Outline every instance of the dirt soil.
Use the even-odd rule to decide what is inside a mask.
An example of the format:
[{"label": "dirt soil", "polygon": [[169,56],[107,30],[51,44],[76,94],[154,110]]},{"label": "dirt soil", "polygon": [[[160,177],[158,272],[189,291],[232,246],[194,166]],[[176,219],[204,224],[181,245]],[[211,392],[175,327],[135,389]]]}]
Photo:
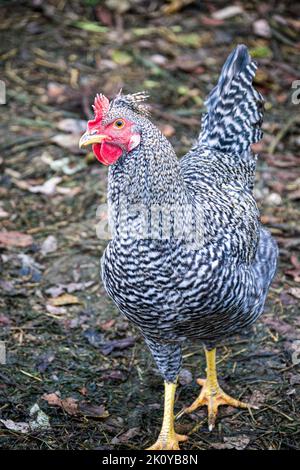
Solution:
[{"label": "dirt soil", "polygon": [[[300,339],[299,301],[300,297],[300,243],[299,92],[295,83],[299,76],[300,23],[296,2],[230,2],[236,8],[224,13],[225,1],[102,1],[26,1],[0,1],[0,78],[6,84],[6,104],[1,105],[0,166],[0,270],[0,341],[0,358],[6,345],[6,364],[0,364],[0,447],[12,449],[140,449],[150,445],[159,431],[162,414],[163,392],[162,381],[138,332],[122,317],[107,296],[99,279],[99,259],[107,242],[96,237],[96,229],[106,198],[107,169],[78,149],[78,139],[91,113],[91,105],[96,91],[111,97],[123,86],[125,92],[150,91],[153,120],[173,143],[179,156],[189,149],[199,130],[205,97],[215,83],[225,58],[237,43],[246,43],[259,65],[255,84],[266,100],[264,140],[255,146],[260,155],[255,192],[263,220],[277,240],[280,250],[279,270],[270,292],[264,314],[251,331],[229,341],[219,349],[219,374],[224,390],[260,406],[251,412],[222,406],[215,431],[208,433],[205,409],[177,420],[177,431],[189,434],[189,441],[183,444],[183,449],[300,449],[299,383]],[[184,347],[184,363],[177,394],[176,411],[191,403],[199,391],[195,379],[204,375],[204,357],[200,345],[193,344]]]}]

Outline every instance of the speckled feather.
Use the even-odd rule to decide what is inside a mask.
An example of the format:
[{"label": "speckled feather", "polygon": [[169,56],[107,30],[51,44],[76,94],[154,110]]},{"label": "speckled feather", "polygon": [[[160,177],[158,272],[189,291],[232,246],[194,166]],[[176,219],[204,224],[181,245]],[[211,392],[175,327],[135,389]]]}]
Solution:
[{"label": "speckled feather", "polygon": [[[262,100],[251,84],[255,69],[245,46],[239,46],[225,62],[218,85],[210,94],[207,101],[208,113],[203,119],[202,130],[198,141],[188,154],[178,161],[171,145],[147,116],[146,109],[142,102],[145,97],[119,94],[111,104],[104,117],[105,123],[121,117],[130,119],[141,134],[141,143],[137,148],[122,157],[109,168],[108,198],[113,236],[106,249],[101,262],[102,277],[105,288],[122,313],[140,329],[162,375],[168,381],[175,381],[181,365],[181,345],[188,339],[201,341],[212,347],[255,321],[262,312],[270,284],[276,269],[277,247],[269,232],[260,224],[258,210],[252,194],[256,159],[251,152],[250,145],[261,137]],[[194,237],[198,244],[193,245],[183,237],[174,236],[176,220],[192,223]],[[159,206],[171,219],[170,237],[162,238],[162,216],[154,217],[150,209]],[[139,209],[146,206],[146,218],[151,227],[151,236],[138,238],[141,228]]]}]

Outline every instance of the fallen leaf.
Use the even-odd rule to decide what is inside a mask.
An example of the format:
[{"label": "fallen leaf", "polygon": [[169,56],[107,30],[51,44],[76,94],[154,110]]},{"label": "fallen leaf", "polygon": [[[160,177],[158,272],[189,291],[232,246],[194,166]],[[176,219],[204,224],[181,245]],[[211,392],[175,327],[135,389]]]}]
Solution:
[{"label": "fallen leaf", "polygon": [[37,403],[35,403],[31,408],[29,413],[31,418],[34,418],[30,420],[29,425],[31,430],[46,430],[51,428],[49,418],[44,411],[42,411]]},{"label": "fallen leaf", "polygon": [[266,204],[272,206],[281,206],[282,204],[282,199],[280,195],[281,194],[275,193],[270,193],[264,199]]},{"label": "fallen leaf", "polygon": [[259,19],[253,23],[253,30],[256,35],[266,38],[270,38],[272,35],[271,29],[268,23],[265,19]]},{"label": "fallen leaf", "polygon": [[251,57],[256,58],[265,58],[272,57],[272,53],[271,49],[267,46],[258,46],[254,48],[253,48],[249,51],[251,55]]},{"label": "fallen leaf", "polygon": [[79,390],[79,391],[81,395],[86,396],[88,395],[88,390],[85,386],[83,387]]},{"label": "fallen leaf", "polygon": [[262,317],[262,322],[272,329],[279,333],[281,335],[285,337],[285,339],[291,339],[291,340],[295,339],[296,335],[295,327],[280,319],[274,318],[273,319],[268,317]]},{"label": "fallen leaf", "polygon": [[3,219],[9,217],[9,213],[7,212],[0,206],[0,218]]},{"label": "fallen leaf", "polygon": [[135,427],[130,429],[124,433],[118,436],[113,438],[111,442],[112,444],[125,443],[131,440],[131,439],[139,434],[140,434],[140,429],[139,427]]},{"label": "fallen leaf", "polygon": [[218,10],[212,14],[212,18],[219,20],[223,20],[229,18],[230,18],[243,13],[243,10],[241,6],[237,5],[231,5],[233,6],[228,6],[219,10]]},{"label": "fallen leaf", "polygon": [[201,23],[208,26],[220,26],[220,25],[224,24],[224,20],[220,19],[219,19],[208,17],[203,16],[201,19]]},{"label": "fallen leaf", "polygon": [[291,385],[300,385],[300,374],[294,374],[290,376],[289,380]]},{"label": "fallen leaf", "polygon": [[79,403],[79,410],[84,416],[96,418],[105,418],[109,416],[109,412],[107,411],[103,405],[94,405],[83,402]]},{"label": "fallen leaf", "polygon": [[224,443],[212,443],[212,446],[217,449],[233,449],[242,450],[246,448],[250,441],[249,437],[245,435],[240,435],[242,436],[232,437],[224,437]]},{"label": "fallen leaf", "polygon": [[44,394],[42,397],[43,400],[47,401],[48,404],[52,406],[56,406],[61,407],[64,411],[70,415],[77,415],[78,413],[78,400],[71,397],[65,398],[67,399],[62,399],[55,393],[51,393],[49,394]]},{"label": "fallen leaf", "polygon": [[255,406],[259,406],[263,404],[266,400],[267,397],[262,392],[258,390],[254,390],[251,395],[250,399],[248,400],[249,402],[249,404],[251,404]]},{"label": "fallen leaf", "polygon": [[290,192],[288,196],[289,200],[293,201],[298,200],[300,200],[300,189],[297,189],[297,190]]},{"label": "fallen leaf", "polygon": [[80,304],[81,302],[76,296],[68,294],[63,294],[59,296],[50,300],[50,303],[54,306],[60,306],[74,304]]},{"label": "fallen leaf", "polygon": [[185,7],[190,4],[194,2],[194,0],[173,0],[168,4],[163,6],[162,9],[163,13],[166,14],[170,15],[178,12]]},{"label": "fallen leaf", "polygon": [[116,64],[124,66],[129,65],[132,61],[133,60],[132,56],[127,53],[127,52],[116,50],[115,49],[112,53],[112,59]]},{"label": "fallen leaf", "polygon": [[182,33],[176,35],[176,42],[180,45],[184,46],[197,48],[201,46],[201,43],[202,39],[200,35],[196,33],[186,33],[182,34]]},{"label": "fallen leaf", "polygon": [[101,380],[109,380],[122,381],[126,380],[126,376],[125,375],[122,371],[118,370],[113,370],[109,371],[105,371],[105,372],[101,374]]},{"label": "fallen leaf", "polygon": [[104,26],[98,25],[97,23],[86,21],[76,21],[72,24],[75,26],[83,30],[91,32],[99,33],[103,33],[108,31],[108,28]]},{"label": "fallen leaf", "polygon": [[167,63],[167,59],[164,55],[160,54],[155,54],[150,57],[150,58],[153,63],[160,66],[163,65],[165,65]]},{"label": "fallen leaf", "polygon": [[48,288],[45,292],[53,297],[57,297],[61,295],[62,293],[66,292],[71,293],[77,291],[85,290],[89,287],[95,284],[95,282],[93,281],[86,281],[88,282],[76,283],[64,284],[60,284],[57,286],[52,287]]},{"label": "fallen leaf", "polygon": [[[58,172],[62,172],[67,175],[69,176],[75,174],[80,171],[87,166],[85,160],[81,160],[75,165],[70,164],[70,159],[69,157],[65,157],[57,160],[58,159],[55,160],[51,157],[47,155],[43,156],[45,157],[41,157],[44,162],[48,164],[53,171]],[[61,189],[63,188],[58,188]]]},{"label": "fallen leaf", "polygon": [[42,255],[45,255],[49,253],[55,252],[57,249],[57,240],[53,235],[49,235],[44,241],[41,246],[41,251]]},{"label": "fallen leaf", "polygon": [[103,323],[102,323],[99,325],[102,330],[106,331],[111,329],[115,323],[116,321],[115,319],[111,319],[107,321]]},{"label": "fallen leaf", "polygon": [[300,299],[300,287],[292,287],[294,288],[290,288],[288,292],[289,293],[294,297],[298,299]]},{"label": "fallen leaf", "polygon": [[82,415],[87,417],[100,418],[105,418],[109,416],[109,412],[108,412],[103,405],[94,405],[84,402],[80,402],[76,399],[69,397],[65,399],[61,399],[56,393],[51,393],[42,395],[42,399],[46,401],[50,406],[57,406],[63,409],[68,414],[73,416]]},{"label": "fallen leaf", "polygon": [[14,422],[13,420],[7,419],[9,420],[1,419],[0,420],[0,421],[7,429],[25,434],[26,433],[30,432],[30,426],[28,423],[24,422]]},{"label": "fallen leaf", "polygon": [[57,189],[57,185],[62,181],[62,178],[56,176],[51,178],[43,184],[42,185],[30,186],[28,188],[29,191],[33,193],[39,193],[47,195],[53,195],[55,194]]},{"label": "fallen leaf", "polygon": [[87,122],[83,120],[77,119],[67,118],[60,120],[57,124],[57,128],[62,131],[75,134],[79,134],[85,131],[86,129]]},{"label": "fallen leaf", "polygon": [[175,129],[172,125],[168,124],[163,124],[165,125],[161,125],[160,128],[161,132],[166,136],[164,137],[170,137],[174,135],[175,133]]},{"label": "fallen leaf", "polygon": [[109,341],[105,343],[101,346],[101,350],[102,354],[107,355],[108,355],[115,350],[122,350],[133,346],[135,342],[135,338],[133,337],[129,337],[119,340],[115,340]]},{"label": "fallen leaf", "polygon": [[54,305],[47,304],[46,307],[47,312],[54,315],[61,315],[66,313],[66,309],[62,307],[52,306]]},{"label": "fallen leaf", "polygon": [[38,371],[38,372],[43,373],[46,371],[50,364],[54,361],[55,357],[55,356],[54,352],[48,352],[50,353],[43,354],[43,355],[39,357],[39,362],[38,362],[36,367]]},{"label": "fallen leaf", "polygon": [[44,268],[41,264],[36,262],[33,258],[33,257],[23,253],[22,253],[18,255],[18,258],[22,261],[22,266],[19,272],[20,277],[21,276],[30,277],[33,282],[38,282],[40,281],[42,276],[41,272]]},{"label": "fallen leaf", "polygon": [[296,269],[286,270],[285,269],[285,274],[292,277],[295,282],[300,283],[300,268],[294,268]]},{"label": "fallen leaf", "polygon": [[65,86],[58,83],[53,82],[49,82],[47,86],[47,94],[49,98],[58,102],[58,103],[63,101],[65,96],[66,87]]},{"label": "fallen leaf", "polygon": [[9,246],[22,247],[24,248],[32,245],[33,243],[33,239],[31,235],[28,235],[20,232],[14,231],[9,231],[7,232],[0,232],[0,246]]},{"label": "fallen leaf", "polygon": [[92,329],[88,329],[84,331],[83,336],[88,340],[89,344],[90,344],[95,347],[98,348],[103,345],[103,335]]},{"label": "fallen leaf", "polygon": [[78,400],[71,397],[68,397],[68,398],[61,400],[61,406],[65,412],[66,412],[70,415],[77,415],[78,413]]},{"label": "fallen leaf", "polygon": [[113,24],[113,19],[111,11],[109,9],[102,5],[98,5],[95,9],[97,19],[103,24],[106,26],[112,26]]},{"label": "fallen leaf", "polygon": [[57,189],[57,193],[71,197],[74,197],[81,192],[81,188],[79,187],[70,188],[68,187],[58,187]]},{"label": "fallen leaf", "polygon": [[132,6],[132,2],[129,0],[122,0],[120,3],[120,0],[106,0],[105,3],[108,8],[113,11],[117,13],[117,14],[121,14],[121,15],[129,10]]},{"label": "fallen leaf", "polygon": [[10,318],[3,314],[0,314],[0,325],[2,326],[6,326],[11,324],[11,322]]},{"label": "fallen leaf", "polygon": [[44,394],[42,397],[43,400],[47,401],[48,404],[52,406],[61,406],[61,398],[55,393],[47,393],[49,394]]},{"label": "fallen leaf", "polygon": [[79,154],[83,153],[78,144],[81,136],[81,132],[77,134],[58,134],[51,137],[51,141],[57,145],[61,147],[65,148],[69,150],[73,153]]}]

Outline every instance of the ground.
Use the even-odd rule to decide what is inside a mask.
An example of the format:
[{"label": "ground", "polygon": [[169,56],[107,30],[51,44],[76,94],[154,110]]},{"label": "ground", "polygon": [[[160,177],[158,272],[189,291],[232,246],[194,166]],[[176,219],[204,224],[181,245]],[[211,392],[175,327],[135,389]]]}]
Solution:
[{"label": "ground", "polygon": [[[182,447],[188,449],[234,448],[241,449],[300,449],[299,383],[299,351],[300,245],[299,94],[295,80],[299,79],[299,22],[294,2],[271,2],[239,2],[226,16],[223,9],[229,2],[159,1],[43,1],[34,0],[26,2],[1,1],[0,79],[6,84],[6,103],[1,106],[0,246],[1,258],[0,339],[6,346],[6,364],[0,365],[0,447],[14,449],[141,449],[151,444],[160,427],[162,412],[162,381],[138,333],[118,312],[106,295],[99,279],[99,258],[107,242],[97,236],[97,207],[105,213],[107,169],[78,149],[78,138],[91,111],[90,106],[96,91],[112,96],[122,87],[127,92],[150,90],[153,120],[171,140],[179,156],[189,148],[198,132],[205,97],[215,83],[223,62],[236,43],[246,43],[259,65],[255,84],[266,99],[264,140],[255,147],[260,155],[257,175],[256,194],[263,221],[277,239],[280,250],[279,269],[269,295],[264,314],[251,331],[229,341],[219,349],[219,370],[221,383],[227,392],[260,405],[259,410],[247,411],[222,408],[215,431],[208,433],[205,409],[177,421],[177,431],[191,437]],[[199,345],[185,345],[183,369],[177,394],[176,411],[191,403],[199,391],[195,379],[204,374],[204,357]]]}]

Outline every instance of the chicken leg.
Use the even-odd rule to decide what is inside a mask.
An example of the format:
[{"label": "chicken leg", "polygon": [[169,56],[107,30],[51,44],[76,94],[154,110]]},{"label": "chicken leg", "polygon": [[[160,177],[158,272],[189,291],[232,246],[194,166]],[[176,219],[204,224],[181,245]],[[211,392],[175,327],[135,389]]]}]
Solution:
[{"label": "chicken leg", "polygon": [[206,379],[197,379],[197,383],[203,387],[197,399],[187,408],[182,412],[186,413],[190,413],[194,411],[199,407],[204,405],[208,407],[208,427],[210,431],[214,428],[218,411],[218,407],[221,405],[228,405],[239,408],[248,408],[252,406],[231,397],[224,392],[218,383],[216,365],[216,349],[208,350],[205,347],[206,362],[207,366],[206,371]]},{"label": "chicken leg", "polygon": [[162,426],[159,436],[156,442],[150,447],[145,450],[179,450],[179,442],[185,441],[189,438],[184,435],[177,434],[174,429],[174,403],[175,399],[176,383],[169,383],[165,381],[165,389],[164,410],[164,414]]}]

